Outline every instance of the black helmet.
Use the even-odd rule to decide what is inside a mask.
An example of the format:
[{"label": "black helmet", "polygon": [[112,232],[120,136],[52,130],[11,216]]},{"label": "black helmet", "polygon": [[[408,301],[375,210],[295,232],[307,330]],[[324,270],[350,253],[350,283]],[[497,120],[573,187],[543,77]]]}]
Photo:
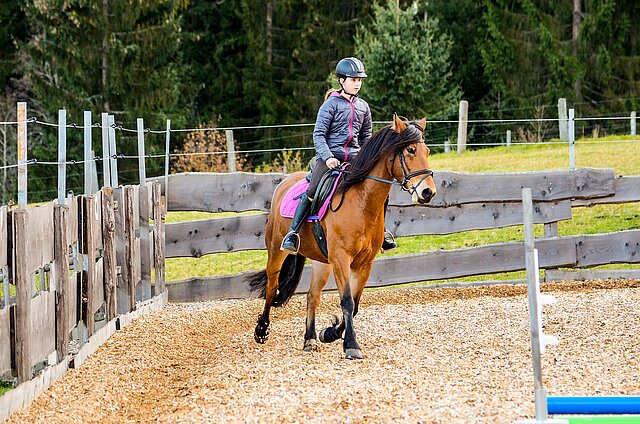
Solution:
[{"label": "black helmet", "polygon": [[336,67],[336,75],[340,78],[348,77],[357,78],[366,78],[367,76],[363,62],[357,58],[353,57],[348,57],[339,61]]}]

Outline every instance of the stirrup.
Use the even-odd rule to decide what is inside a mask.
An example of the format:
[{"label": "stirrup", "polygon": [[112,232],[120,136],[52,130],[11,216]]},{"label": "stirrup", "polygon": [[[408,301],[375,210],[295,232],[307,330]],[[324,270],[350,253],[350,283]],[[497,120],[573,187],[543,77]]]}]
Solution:
[{"label": "stirrup", "polygon": [[[381,252],[383,252],[395,249],[397,246],[394,235],[390,231],[385,229],[384,233],[385,237],[384,237],[382,246],[381,247]],[[386,236],[387,234],[389,235],[389,239],[388,240]],[[387,244],[387,246],[385,249],[385,244]]]},{"label": "stirrup", "polygon": [[[299,250],[300,243],[300,239],[299,234],[293,231],[289,231],[283,238],[280,248],[280,250],[285,251],[286,251],[297,254]],[[290,249],[285,247],[284,244],[287,239],[290,235],[296,236],[295,237],[297,241],[298,242],[293,244],[295,244],[294,249],[295,247],[295,251]]]}]

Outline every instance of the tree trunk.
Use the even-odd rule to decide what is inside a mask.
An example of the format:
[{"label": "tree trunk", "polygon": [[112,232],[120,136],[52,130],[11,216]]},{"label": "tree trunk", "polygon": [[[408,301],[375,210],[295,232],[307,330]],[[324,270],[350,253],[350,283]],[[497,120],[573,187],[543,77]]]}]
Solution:
[{"label": "tree trunk", "polygon": [[272,25],[273,5],[271,0],[268,0],[266,7],[266,56],[267,64],[271,66],[272,58]]},{"label": "tree trunk", "polygon": [[[582,0],[573,0],[573,8],[572,31],[573,53],[577,57],[577,50],[581,19],[582,16],[581,3]],[[581,84],[579,79],[574,82],[574,90],[576,102],[580,102],[582,100],[581,91]]]}]

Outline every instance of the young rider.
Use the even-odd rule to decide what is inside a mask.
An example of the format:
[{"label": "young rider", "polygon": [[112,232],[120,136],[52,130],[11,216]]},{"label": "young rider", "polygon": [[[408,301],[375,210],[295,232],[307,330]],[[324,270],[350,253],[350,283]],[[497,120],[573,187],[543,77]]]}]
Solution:
[{"label": "young rider", "polygon": [[[336,168],[343,162],[350,162],[372,135],[372,122],[370,108],[366,101],[357,96],[363,81],[367,76],[364,65],[357,57],[347,57],[338,62],[335,72],[341,87],[340,91],[330,90],[325,97],[325,101],[319,109],[313,133],[313,137],[317,160],[312,173],[309,187],[297,207],[289,231],[282,241],[281,249],[296,253],[298,249],[298,233],[310,209],[318,185],[324,174],[330,169]],[[396,245],[392,239],[388,239],[385,232],[385,239],[382,246],[383,250],[394,249]]]}]

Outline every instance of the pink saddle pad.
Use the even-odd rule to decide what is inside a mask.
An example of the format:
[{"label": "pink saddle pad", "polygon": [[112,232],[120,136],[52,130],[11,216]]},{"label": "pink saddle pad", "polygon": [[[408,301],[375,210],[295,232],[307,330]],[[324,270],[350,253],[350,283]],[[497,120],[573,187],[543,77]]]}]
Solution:
[{"label": "pink saddle pad", "polygon": [[[280,216],[288,218],[293,218],[296,208],[300,201],[301,195],[304,196],[310,183],[304,178],[297,182],[285,195],[280,208]],[[319,211],[318,215],[315,215],[307,217],[306,222],[310,222],[313,220],[321,220],[324,216],[328,208],[335,186],[334,184],[331,195],[326,199]]]}]

